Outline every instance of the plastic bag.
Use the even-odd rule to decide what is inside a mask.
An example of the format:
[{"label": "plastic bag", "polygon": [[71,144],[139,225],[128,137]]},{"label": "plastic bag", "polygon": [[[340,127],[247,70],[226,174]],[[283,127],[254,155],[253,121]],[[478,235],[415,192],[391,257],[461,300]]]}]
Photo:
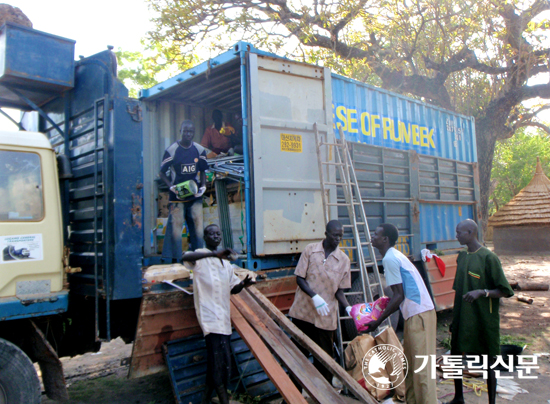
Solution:
[{"label": "plastic bag", "polygon": [[371,322],[377,320],[386,307],[391,298],[387,297],[381,297],[374,302],[357,304],[353,306],[350,314],[353,319],[357,329],[360,332],[364,331],[367,329],[366,325]]}]

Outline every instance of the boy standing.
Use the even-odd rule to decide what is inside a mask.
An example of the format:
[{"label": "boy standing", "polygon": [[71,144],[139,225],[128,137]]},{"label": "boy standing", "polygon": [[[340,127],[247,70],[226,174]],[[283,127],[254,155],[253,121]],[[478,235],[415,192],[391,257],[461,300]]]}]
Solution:
[{"label": "boy standing", "polygon": [[208,403],[214,389],[216,392],[221,404],[229,403],[227,388],[230,376],[231,355],[230,344],[231,327],[230,314],[230,294],[238,294],[244,287],[254,283],[248,276],[242,282],[234,273],[233,268],[228,259],[234,252],[229,249],[216,251],[221,241],[221,231],[218,225],[213,224],[204,228],[204,240],[207,247],[185,253],[182,258],[188,268],[193,270],[193,279],[194,303],[198,321],[205,336],[207,353],[207,366],[206,391],[201,402]]}]

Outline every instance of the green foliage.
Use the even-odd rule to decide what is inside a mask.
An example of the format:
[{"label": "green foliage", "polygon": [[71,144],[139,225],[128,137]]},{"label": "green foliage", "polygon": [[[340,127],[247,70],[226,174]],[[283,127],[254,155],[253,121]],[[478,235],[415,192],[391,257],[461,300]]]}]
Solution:
[{"label": "green foliage", "polygon": [[521,130],[513,137],[506,140],[497,142],[495,152],[495,156],[491,175],[494,191],[491,193],[490,214],[496,213],[497,208],[501,207],[508,202],[532,180],[535,171],[536,163],[536,158],[539,157],[544,173],[550,175],[550,142],[547,135],[542,130],[535,133],[531,133],[525,130]]},{"label": "green foliage", "polygon": [[186,54],[180,54],[174,47],[166,46],[162,43],[149,44],[144,52],[136,52],[124,51],[120,48],[115,52],[119,66],[118,77],[129,89],[129,95],[137,99],[139,89],[152,87],[160,81],[178,73],[184,71],[198,63],[199,59],[192,53]]},{"label": "green foliage", "polygon": [[160,71],[158,64],[153,64],[150,58],[145,58],[141,52],[135,52],[123,51],[119,48],[118,52],[115,52],[119,66],[118,73],[118,77],[126,86],[129,90],[130,97],[137,98],[138,94],[137,92],[139,88],[148,88],[153,86],[158,83],[154,76]]},{"label": "green foliage", "polygon": [[[526,53],[544,48],[548,26],[548,20],[536,21],[530,20],[547,7],[539,1],[510,0],[506,2],[495,2],[472,0],[417,0],[392,2],[387,0],[329,1],[268,0],[261,2],[250,0],[148,0],[155,25],[147,40],[149,45],[170,49],[173,54],[185,54],[200,48],[209,52],[224,50],[233,43],[240,40],[248,41],[260,48],[312,63],[322,64],[341,74],[415,96],[461,112],[477,115],[486,104],[505,89],[507,66],[517,61],[518,51]],[[525,83],[533,66],[539,66],[536,57],[528,61],[530,65],[516,71],[514,79],[519,83]],[[529,23],[525,26],[512,26],[516,15],[521,15]],[[521,30],[529,37],[529,45],[522,46]]]}]

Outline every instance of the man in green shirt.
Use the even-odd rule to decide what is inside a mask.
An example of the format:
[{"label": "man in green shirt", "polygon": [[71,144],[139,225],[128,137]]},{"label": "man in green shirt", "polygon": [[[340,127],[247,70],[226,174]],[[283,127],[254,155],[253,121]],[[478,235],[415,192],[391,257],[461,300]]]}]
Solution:
[{"label": "man in green shirt", "polygon": [[[500,330],[499,303],[501,297],[510,297],[514,294],[504,274],[500,261],[494,253],[481,245],[477,238],[478,226],[473,220],[469,219],[459,223],[456,229],[456,237],[461,245],[466,245],[467,249],[460,252],[457,259],[457,271],[453,287],[456,293],[454,302],[451,345],[451,355],[469,354],[478,355],[488,355],[488,389],[489,403],[494,404],[496,397],[496,381],[495,372],[489,367],[495,363],[495,357],[500,354]],[[455,398],[448,404],[464,404],[462,385],[462,379],[455,379]]]}]

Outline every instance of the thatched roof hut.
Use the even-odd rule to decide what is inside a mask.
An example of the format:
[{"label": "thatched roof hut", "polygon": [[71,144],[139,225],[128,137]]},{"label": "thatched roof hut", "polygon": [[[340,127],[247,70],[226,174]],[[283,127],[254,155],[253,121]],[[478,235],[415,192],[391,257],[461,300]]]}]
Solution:
[{"label": "thatched roof hut", "polygon": [[550,181],[543,171],[538,157],[535,174],[531,182],[512,199],[489,219],[489,226],[493,226],[493,238],[496,254],[550,254]]}]

